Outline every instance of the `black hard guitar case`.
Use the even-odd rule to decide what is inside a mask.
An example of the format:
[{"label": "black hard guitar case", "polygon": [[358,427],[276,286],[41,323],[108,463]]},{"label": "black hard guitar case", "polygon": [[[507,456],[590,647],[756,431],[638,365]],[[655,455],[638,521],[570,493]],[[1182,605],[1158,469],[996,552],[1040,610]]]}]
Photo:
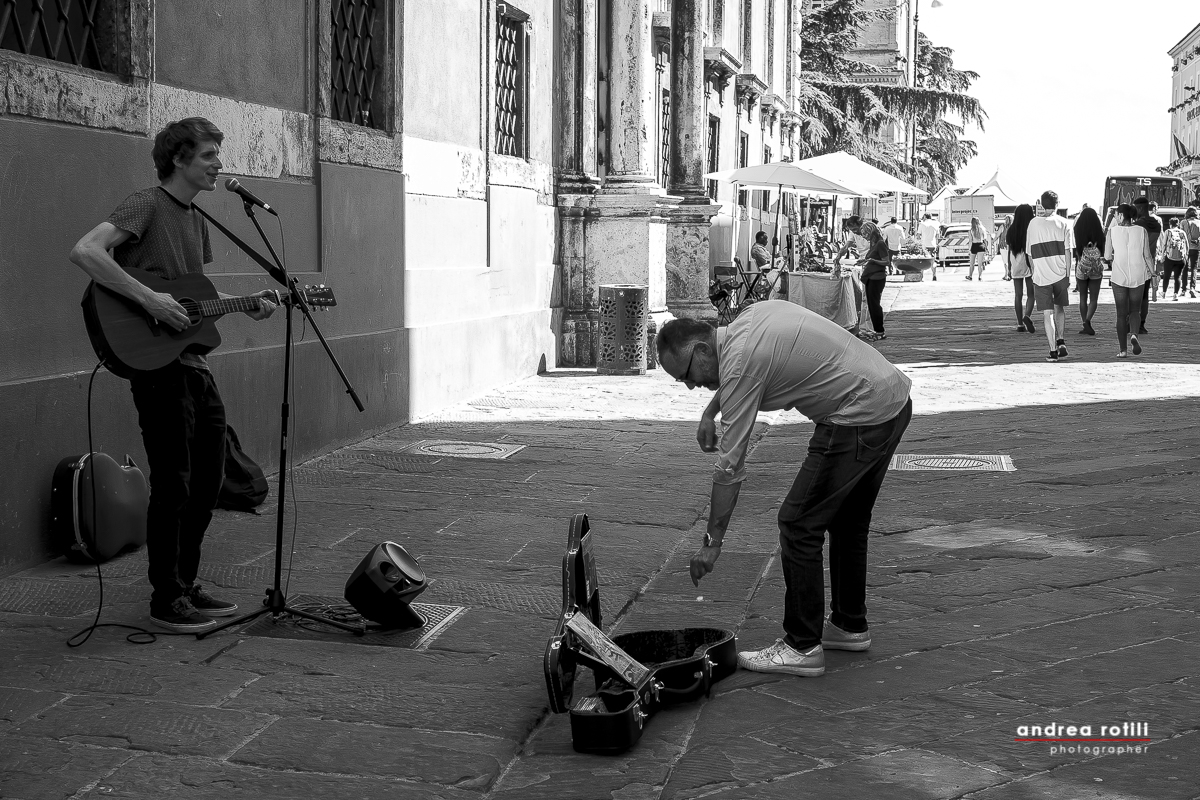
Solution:
[{"label": "black hard guitar case", "polygon": [[51,503],[51,532],[57,547],[71,561],[87,563],[107,561],[120,552],[145,545],[149,491],[146,477],[128,455],[123,466],[106,454],[98,452],[91,455],[83,454],[63,459],[56,468],[52,480]]},{"label": "black hard guitar case", "polygon": [[[578,513],[571,519],[567,548],[562,564],[563,608],[554,632],[546,646],[544,665],[551,710],[570,714],[573,748],[583,753],[616,754],[629,750],[640,739],[647,719],[663,706],[695,700],[707,695],[713,683],[736,671],[736,640],[733,631],[708,628],[692,628],[630,632],[610,638],[602,632],[599,587],[587,515]],[[581,664],[590,667],[595,677],[595,692],[580,697],[575,694],[576,669]]]}]

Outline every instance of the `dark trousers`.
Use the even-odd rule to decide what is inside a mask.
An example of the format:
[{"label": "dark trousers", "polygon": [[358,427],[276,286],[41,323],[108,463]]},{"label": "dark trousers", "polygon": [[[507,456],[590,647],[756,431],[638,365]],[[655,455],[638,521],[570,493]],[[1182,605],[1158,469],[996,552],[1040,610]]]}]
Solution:
[{"label": "dark trousers", "polygon": [[1181,292],[1181,280],[1183,283],[1183,291],[1187,288],[1186,278],[1182,275],[1185,262],[1182,260],[1173,260],[1167,259],[1164,263],[1164,268],[1163,283],[1162,287],[1164,295],[1167,291],[1169,285],[1173,277],[1175,281],[1175,293]]},{"label": "dark trousers", "polygon": [[886,285],[886,280],[882,276],[864,281],[864,288],[873,329],[877,333],[884,333],[884,316],[881,303],[882,293]]},{"label": "dark trousers", "polygon": [[147,528],[147,548],[152,610],[164,609],[193,586],[199,566],[202,542],[223,480],[226,419],[223,403],[210,372],[175,363],[165,368],[137,376],[130,382],[150,470],[150,494]]},{"label": "dark trousers", "polygon": [[817,425],[800,470],[779,512],[781,558],[786,588],[783,626],[789,646],[805,651],[821,641],[824,616],[824,582],[822,553],[826,530],[829,535],[829,555],[831,623],[846,631],[861,632],[867,629],[865,599],[868,535],[873,507],[890,462],[911,419],[912,404],[910,399],[896,417],[883,424],[864,426]]},{"label": "dark trousers", "polygon": [[1143,294],[1140,300],[1140,324],[1139,329],[1145,326],[1145,322],[1148,314],[1153,278],[1144,282],[1143,289]]},{"label": "dark trousers", "polygon": [[1139,307],[1146,294],[1145,286],[1128,288],[1117,285],[1112,285],[1117,321],[1117,334],[1120,345],[1120,349],[1123,353],[1126,349],[1129,334],[1136,334],[1137,330],[1133,327],[1139,320]]},{"label": "dark trousers", "polygon": [[1193,249],[1189,249],[1185,269],[1183,274],[1186,284],[1189,289],[1194,289],[1195,285],[1195,275],[1197,264],[1198,256],[1200,256],[1200,250]]}]

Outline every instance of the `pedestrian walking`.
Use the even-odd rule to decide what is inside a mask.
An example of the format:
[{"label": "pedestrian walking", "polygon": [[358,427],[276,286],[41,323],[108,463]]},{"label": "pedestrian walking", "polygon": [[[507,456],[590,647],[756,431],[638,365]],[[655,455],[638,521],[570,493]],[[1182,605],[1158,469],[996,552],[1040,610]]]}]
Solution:
[{"label": "pedestrian walking", "polygon": [[970,227],[970,236],[971,240],[969,270],[966,280],[972,280],[978,263],[979,280],[983,280],[983,272],[990,255],[987,234],[981,222],[978,217],[972,217]]},{"label": "pedestrian walking", "polygon": [[1013,280],[1008,264],[1008,259],[1003,256],[1007,245],[1007,233],[1014,221],[1014,214],[1007,214],[997,235],[996,255],[1002,258],[1002,261],[1005,265],[1005,274],[1002,280]]},{"label": "pedestrian walking", "polygon": [[1029,224],[1026,242],[1028,252],[1033,263],[1033,277],[1036,307],[1043,312],[1046,336],[1050,346],[1048,361],[1055,362],[1069,355],[1065,343],[1065,308],[1069,303],[1069,281],[1072,253],[1072,231],[1067,219],[1057,214],[1058,194],[1048,190],[1040,196],[1041,207]]},{"label": "pedestrian walking", "polygon": [[1026,248],[1028,227],[1034,216],[1034,208],[1028,204],[1021,204],[1016,208],[1012,221],[1007,227],[1005,259],[1006,271],[1013,282],[1014,294],[1014,308],[1017,320],[1017,332],[1035,333],[1035,329],[1031,316],[1034,310],[1035,292],[1032,274],[1032,263]]},{"label": "pedestrian walking", "polygon": [[[1162,227],[1161,221],[1157,216],[1151,214],[1151,203],[1146,197],[1139,197],[1132,202],[1136,213],[1134,223],[1147,231],[1151,256],[1150,269],[1145,282],[1145,291],[1142,296],[1140,306],[1140,322],[1137,333],[1142,334],[1148,333],[1145,324],[1148,314],[1152,280],[1157,269],[1158,241],[1161,235]],[[1157,204],[1152,205],[1157,209]]]},{"label": "pedestrian walking", "polygon": [[1200,220],[1195,206],[1189,206],[1186,210],[1183,223],[1181,227],[1187,239],[1188,245],[1188,250],[1186,266],[1183,274],[1186,280],[1189,297],[1196,298],[1195,287],[1197,261],[1200,256]]},{"label": "pedestrian walking", "polygon": [[1096,211],[1089,207],[1082,210],[1076,219],[1073,229],[1076,287],[1079,296],[1079,310],[1083,326],[1080,333],[1086,335],[1096,335],[1091,321],[1096,311],[1103,277],[1105,244],[1105,235],[1102,223]]},{"label": "pedestrian walking", "polygon": [[932,256],[933,260],[932,273],[932,280],[937,281],[937,258],[936,247],[938,235],[938,226],[933,222],[930,214],[926,213],[918,227],[922,247],[928,255]]},{"label": "pedestrian walking", "polygon": [[1187,238],[1185,234],[1179,227],[1179,222],[1178,218],[1171,218],[1168,223],[1162,237],[1162,246],[1163,280],[1162,287],[1164,300],[1172,279],[1175,281],[1175,289],[1172,296],[1172,301],[1178,301],[1179,297],[1181,280],[1187,257]]},{"label": "pedestrian walking", "polygon": [[1135,208],[1128,204],[1121,204],[1117,209],[1118,223],[1109,229],[1106,243],[1105,256],[1112,268],[1110,283],[1113,291],[1117,317],[1116,324],[1120,350],[1116,357],[1125,358],[1130,348],[1135,356],[1143,351],[1134,327],[1139,323],[1141,302],[1146,289],[1147,276],[1152,268],[1154,256],[1149,240],[1149,234],[1145,228],[1135,224]]},{"label": "pedestrian walking", "polygon": [[889,223],[883,227],[883,234],[886,240],[888,249],[890,253],[890,257],[888,265],[886,269],[886,275],[890,275],[894,272],[892,264],[893,260],[899,257],[904,235],[904,231],[898,223],[896,217],[891,217]]},{"label": "pedestrian walking", "polygon": [[892,261],[891,251],[880,230],[874,224],[866,223],[861,226],[859,233],[867,239],[869,248],[865,257],[857,263],[863,267],[861,278],[864,288],[873,329],[873,333],[867,333],[863,337],[870,341],[887,339],[884,327],[884,316],[881,303],[882,293],[886,285],[886,280]]},{"label": "pedestrian walking", "polygon": [[[872,512],[890,462],[911,419],[910,380],[874,349],[815,312],[785,301],[763,301],[748,308],[726,327],[717,329],[705,321],[683,318],[667,321],[655,340],[662,369],[692,389],[698,385],[716,392],[698,423],[697,440],[703,452],[717,453],[708,522],[702,546],[690,560],[690,576],[695,584],[714,569],[745,477],[745,458],[758,412],[792,407],[816,423],[808,452],[778,513],[784,582],[783,637],[761,650],[739,652],[738,664],[748,670],[815,677],[825,673],[824,649],[864,651],[872,645],[865,606],[868,538]],[[829,542],[830,614],[826,621],[823,552],[826,534]],[[715,418],[721,416],[722,435],[717,439]]]}]

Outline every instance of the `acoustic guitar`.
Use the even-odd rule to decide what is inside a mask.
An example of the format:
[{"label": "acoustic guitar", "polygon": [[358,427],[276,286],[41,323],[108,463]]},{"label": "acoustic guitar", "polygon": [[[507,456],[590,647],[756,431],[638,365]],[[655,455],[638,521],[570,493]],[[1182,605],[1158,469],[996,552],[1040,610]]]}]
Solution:
[{"label": "acoustic guitar", "polygon": [[[170,281],[138,269],[126,269],[132,277],[155,292],[169,294],[185,308],[190,320],[189,326],[179,332],[153,318],[138,304],[94,282],[89,284],[81,302],[86,328],[94,350],[110,372],[124,378],[131,378],[137,373],[166,367],[184,353],[207,354],[221,344],[221,338],[214,321],[225,314],[256,309],[260,299],[255,296],[221,298],[213,284],[202,274],[192,273]],[[307,304],[315,308],[325,308],[337,305],[331,288],[322,286],[306,286],[301,293]],[[278,304],[290,304],[292,299],[277,292],[274,301]]]}]

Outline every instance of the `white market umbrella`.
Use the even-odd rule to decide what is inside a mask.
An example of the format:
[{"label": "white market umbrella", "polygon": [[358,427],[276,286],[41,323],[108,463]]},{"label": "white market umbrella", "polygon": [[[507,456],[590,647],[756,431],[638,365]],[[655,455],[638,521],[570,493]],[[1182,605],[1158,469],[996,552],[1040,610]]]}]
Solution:
[{"label": "white market umbrella", "polygon": [[840,151],[797,161],[795,165],[823,178],[855,186],[872,194],[888,194],[927,195],[927,192],[879,169],[844,151]]}]

